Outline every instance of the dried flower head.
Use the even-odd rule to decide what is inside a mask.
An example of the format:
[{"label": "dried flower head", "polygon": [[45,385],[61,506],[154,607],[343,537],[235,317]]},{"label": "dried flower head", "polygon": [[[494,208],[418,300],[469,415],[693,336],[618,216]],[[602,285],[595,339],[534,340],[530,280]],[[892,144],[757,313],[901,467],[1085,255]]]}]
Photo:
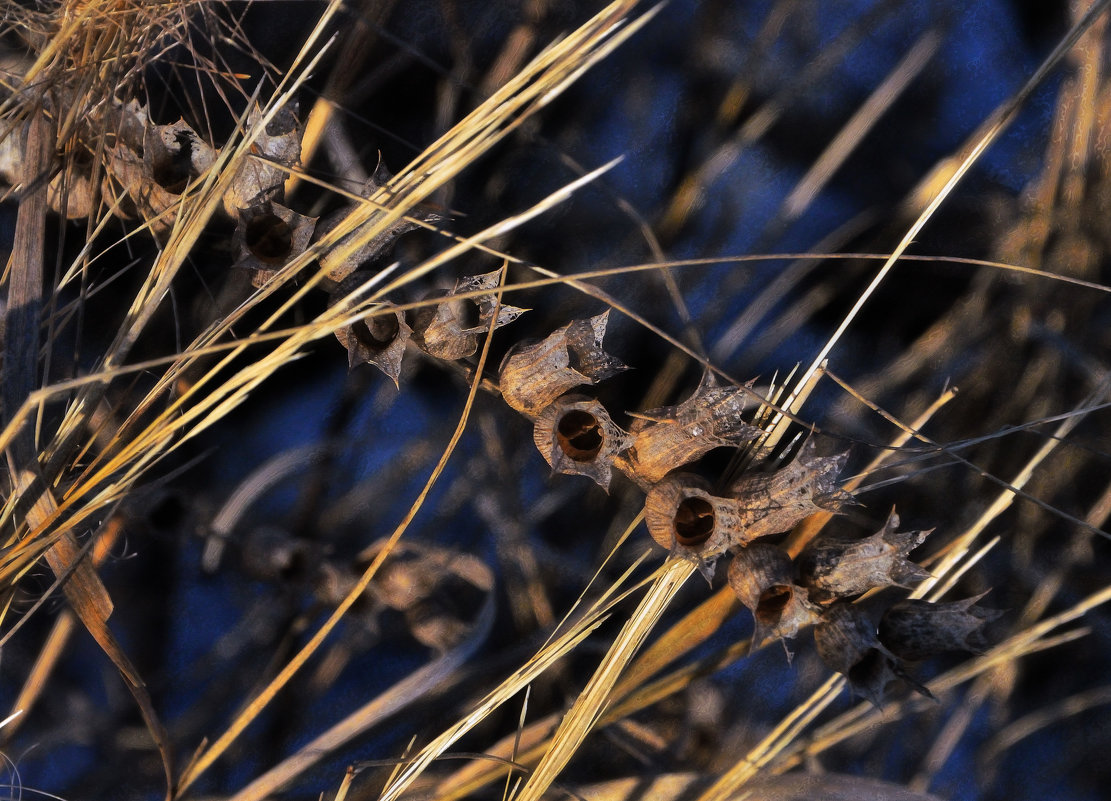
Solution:
[{"label": "dried flower head", "polygon": [[252,284],[260,288],[290,260],[304,252],[311,239],[316,219],[302,215],[274,201],[263,199],[239,211],[234,239],[238,258],[235,267],[252,271]]},{"label": "dried flower head", "polygon": [[[397,386],[406,345],[411,335],[411,330],[405,320],[404,313],[395,309],[392,303],[382,302],[373,314],[336,330],[335,334],[340,343],[347,349],[349,357],[349,369],[354,369],[357,365],[365,363],[374,365],[389,377]],[[349,295],[372,277],[369,273],[357,272],[346,278],[333,295],[333,302],[338,302]]]},{"label": "dried flower head", "polygon": [[770,636],[786,639],[795,637],[800,628],[818,621],[818,609],[807,600],[805,590],[794,583],[792,562],[788,553],[778,546],[768,543],[755,542],[734,552],[728,571],[728,582],[740,600],[753,614],[756,625],[753,638],[753,644],[761,644]]},{"label": "dried flower head", "polygon": [[903,600],[895,604],[884,613],[879,626],[879,639],[891,652],[906,660],[917,661],[943,653],[955,651],[982,653],[988,644],[982,628],[1003,614],[1002,610],[989,610],[976,605],[986,593],[966,599],[942,603],[933,603],[918,599]]},{"label": "dried flower head", "polygon": [[811,599],[817,602],[826,603],[840,597],[853,596],[875,588],[890,586],[908,586],[929,577],[929,573],[908,559],[908,554],[928,537],[933,530],[898,532],[899,517],[893,510],[883,527],[873,535],[861,540],[848,540],[824,538],[813,543],[799,555],[799,570],[801,581],[810,588]]},{"label": "dried flower head", "polygon": [[[284,183],[287,177],[286,168],[295,166],[300,161],[302,132],[295,103],[278,110],[251,144],[250,155],[243,159],[223,196],[224,207],[229,216],[235,217],[240,210],[266,198],[281,201],[284,197]],[[255,106],[248,115],[246,123],[249,132],[262,117],[261,108]]]},{"label": "dried flower head", "polygon": [[670,472],[697,459],[715,447],[734,446],[758,438],[763,430],[745,422],[741,416],[749,400],[748,388],[732,386],[718,386],[712,374],[707,372],[695,393],[681,404],[635,415],[652,422],[636,433],[636,440],[621,468],[644,487],[654,484]]},{"label": "dried flower head", "polygon": [[601,348],[610,310],[606,311],[588,319],[576,320],[560,328],[541,341],[530,344],[519,344],[508,352],[501,365],[499,383],[503,399],[509,406],[531,418],[535,417],[554,400],[576,386],[597,383],[629,368]]},{"label": "dried flower head", "polygon": [[607,491],[611,480],[614,456],[628,448],[632,441],[631,436],[615,424],[604,407],[596,400],[580,395],[565,395],[549,405],[536,420],[534,426],[534,441],[539,451],[556,473],[588,476]]},{"label": "dried flower head", "polygon": [[[492,290],[497,288],[501,270],[464,278],[439,303],[417,309],[410,318],[414,343],[430,355],[447,360],[453,360],[473,355],[477,350],[478,337],[489,329],[496,310],[498,314],[493,327],[498,328],[511,322],[527,310],[507,305],[498,306]],[[489,293],[460,299],[454,296],[483,290]]]}]

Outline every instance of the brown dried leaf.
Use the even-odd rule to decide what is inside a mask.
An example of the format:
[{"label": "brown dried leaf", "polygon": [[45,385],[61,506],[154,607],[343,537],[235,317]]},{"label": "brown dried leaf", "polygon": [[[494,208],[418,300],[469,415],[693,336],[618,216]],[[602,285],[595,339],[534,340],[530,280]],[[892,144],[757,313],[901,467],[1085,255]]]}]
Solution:
[{"label": "brown dried leaf", "polygon": [[551,402],[572,388],[585,384],[594,384],[628,368],[618,360],[602,350],[609,309],[601,314],[584,320],[575,320],[557,330],[541,341],[533,344],[519,344],[508,352],[501,366],[499,383],[503,399],[509,406],[533,419]]},{"label": "brown dried leaf", "polygon": [[[526,309],[505,305],[498,306],[492,290],[497,288],[501,270],[468,277],[459,281],[441,303],[420,308],[413,313],[411,323],[414,343],[428,354],[448,361],[472,356],[477,350],[478,336],[490,329],[490,322],[496,308],[498,312],[493,328],[499,328],[515,320]],[[490,289],[490,294],[467,298],[455,298],[454,295]]]},{"label": "brown dried leaf", "polygon": [[815,456],[813,440],[808,440],[789,464],[771,474],[752,474],[743,476],[730,487],[729,494],[739,501],[746,540],[788,531],[811,514],[822,510],[837,512],[846,503],[852,501],[852,496],[838,488],[836,479],[848,458],[848,452],[828,457]]},{"label": "brown dried leaf", "polygon": [[312,236],[316,219],[302,215],[272,200],[261,200],[239,211],[234,240],[238,257],[235,267],[252,271],[252,285],[261,287],[290,260],[304,252]]},{"label": "brown dried leaf", "polygon": [[806,590],[793,582],[793,564],[788,553],[774,544],[756,542],[735,551],[728,572],[729,584],[739,599],[753,614],[756,624],[752,643],[759,645],[769,637],[794,638],[800,628],[816,622],[820,611],[806,599]]},{"label": "brown dried leaf", "polygon": [[891,652],[906,660],[917,661],[943,653],[955,651],[982,653],[988,644],[982,628],[1003,614],[1002,610],[985,609],[976,605],[986,592],[970,598],[953,602],[933,603],[918,599],[909,599],[896,603],[886,611],[880,621],[879,639]]},{"label": "brown dried leaf", "polygon": [[908,586],[929,577],[929,573],[908,559],[909,552],[923,543],[933,530],[898,532],[899,518],[893,509],[882,529],[864,540],[847,540],[823,538],[812,544],[799,555],[799,571],[802,582],[810,588],[811,599],[823,603],[842,597],[857,595],[872,589],[890,586]]},{"label": "brown dried leaf", "polygon": [[611,480],[614,456],[628,448],[632,441],[631,436],[615,424],[604,407],[596,400],[580,395],[566,395],[552,403],[540,414],[534,425],[534,441],[539,451],[555,472],[566,474],[588,476],[607,491]]},{"label": "brown dried leaf", "polygon": [[[229,216],[236,217],[241,209],[246,208],[264,198],[281,201],[284,196],[284,183],[288,173],[281,167],[294,167],[300,160],[302,131],[297,112],[296,103],[279,110],[263,128],[252,144],[250,155],[241,161],[231,182],[223,197],[224,208]],[[256,105],[247,116],[247,130],[252,129],[262,115],[261,109]]]},{"label": "brown dried leaf", "polygon": [[[376,366],[398,386],[399,377],[406,344],[410,339],[412,331],[407,323],[403,312],[395,310],[392,303],[384,302],[379,306],[380,311],[335,331],[336,337],[349,353],[349,369],[354,369],[358,364],[367,363]],[[347,296],[361,284],[371,278],[369,273],[355,272],[340,285],[333,297],[337,299]]]},{"label": "brown dried leaf", "polygon": [[714,448],[724,446],[735,446],[760,437],[762,430],[745,422],[741,416],[749,400],[748,389],[734,386],[718,386],[712,374],[708,372],[693,395],[681,404],[635,415],[653,422],[636,433],[636,441],[627,458],[620,466],[632,478],[643,486],[654,484],[671,471],[695,460]]}]

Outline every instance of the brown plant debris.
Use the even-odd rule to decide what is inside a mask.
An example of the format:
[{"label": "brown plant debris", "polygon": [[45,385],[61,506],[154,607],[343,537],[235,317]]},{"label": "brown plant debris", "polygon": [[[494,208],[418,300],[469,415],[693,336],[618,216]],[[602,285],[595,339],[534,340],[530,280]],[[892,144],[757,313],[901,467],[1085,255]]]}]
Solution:
[{"label": "brown plant debris", "polygon": [[[384,301],[371,315],[336,330],[335,335],[348,352],[350,370],[363,363],[374,365],[384,373],[398,386],[401,367],[406,345],[413,333],[405,319],[404,313],[393,308],[393,304]],[[349,275],[333,295],[333,303],[348,295],[372,277],[369,273],[360,271]]]},{"label": "brown plant debris", "polygon": [[[249,156],[241,161],[229,186],[222,197],[225,210],[229,216],[236,217],[241,209],[246,208],[266,198],[280,201],[284,199],[284,183],[288,172],[284,169],[297,165],[300,160],[302,131],[295,104],[278,110],[252,143]],[[248,132],[257,124],[263,114],[256,105],[248,115],[246,123]]]},{"label": "brown plant debris", "polygon": [[770,637],[777,637],[783,640],[795,637],[801,627],[817,622],[820,610],[806,599],[806,590],[794,583],[792,561],[788,553],[778,546],[769,543],[755,542],[734,552],[728,571],[728,582],[740,601],[752,612],[755,620],[754,645],[761,644]]},{"label": "brown plant debris", "polygon": [[261,287],[292,259],[304,252],[311,239],[316,219],[302,215],[279,203],[268,199],[257,199],[254,203],[239,211],[234,240],[237,256],[235,267],[251,271],[253,286]]},{"label": "brown plant debris", "polygon": [[583,475],[592,479],[607,491],[612,477],[614,457],[628,448],[633,438],[615,424],[602,404],[596,400],[580,395],[566,395],[552,403],[540,414],[534,425],[534,443],[554,472],[573,475]]},{"label": "brown plant debris", "polygon": [[976,604],[986,593],[954,602],[934,603],[919,599],[907,599],[894,604],[882,616],[879,627],[879,639],[890,651],[899,657],[911,661],[923,660],[942,653],[957,651],[982,653],[989,644],[982,627],[1002,616],[1003,611],[982,608]]},{"label": "brown plant debris", "polygon": [[[490,329],[490,322],[497,313],[493,328],[499,328],[513,321],[527,310],[517,307],[498,304],[493,290],[497,288],[501,271],[497,270],[493,272],[462,278],[440,303],[419,308],[411,315],[412,340],[419,348],[434,357],[449,360],[464,358],[473,355],[477,350],[478,336]],[[489,293],[460,298],[454,296],[473,292]]]},{"label": "brown plant debris", "polygon": [[501,365],[499,382],[502,397],[509,406],[533,419],[554,400],[576,386],[597,383],[629,368],[621,362],[603,350],[602,345],[609,313],[608,309],[603,313],[587,319],[575,320],[558,329],[540,342],[518,344],[508,352]]},{"label": "brown plant debris", "polygon": [[861,540],[851,540],[824,538],[813,543],[799,555],[799,572],[803,583],[810,588],[811,601],[827,603],[837,598],[857,595],[872,589],[890,586],[906,587],[929,577],[929,573],[908,559],[909,553],[924,542],[933,530],[898,532],[899,517],[893,510],[882,528],[871,536]]}]

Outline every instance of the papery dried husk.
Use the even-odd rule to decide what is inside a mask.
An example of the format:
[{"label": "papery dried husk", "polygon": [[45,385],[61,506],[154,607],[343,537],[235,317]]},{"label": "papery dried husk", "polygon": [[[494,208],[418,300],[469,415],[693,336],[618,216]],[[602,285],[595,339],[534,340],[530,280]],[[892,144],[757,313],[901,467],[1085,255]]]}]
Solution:
[{"label": "papery dried husk", "polygon": [[[229,216],[236,217],[240,209],[251,205],[261,198],[268,198],[279,201],[284,199],[284,183],[289,174],[285,168],[294,167],[300,161],[302,129],[298,117],[296,103],[280,108],[262,129],[251,145],[249,154],[239,162],[236,172],[222,198],[225,210]],[[261,109],[256,105],[248,114],[246,127],[249,132],[263,115]]]},{"label": "papery dried husk", "polygon": [[649,490],[646,498],[644,514],[647,527],[652,538],[673,555],[693,561],[698,564],[703,573],[711,577],[715,560],[731,546],[744,543],[736,500],[713,495],[708,482],[698,476],[687,473],[676,473],[664,479]]},{"label": "papery dried husk", "polygon": [[[365,363],[374,365],[389,377],[398,386],[401,367],[406,345],[411,336],[411,330],[406,321],[404,313],[395,309],[392,303],[384,302],[379,305],[373,314],[335,331],[336,337],[349,353],[349,370],[360,364]],[[346,296],[372,277],[371,273],[355,272],[342,283],[334,296],[338,299]]]},{"label": "papery dried husk", "polygon": [[716,447],[735,446],[754,440],[763,433],[761,429],[744,421],[742,415],[750,400],[750,388],[734,386],[718,386],[711,372],[706,374],[696,392],[681,404],[635,415],[652,422],[636,433],[636,441],[620,468],[643,487],[656,483],[670,472],[692,462]]},{"label": "papery dried husk", "polygon": [[628,367],[601,349],[609,312],[607,311],[587,319],[573,321],[557,330],[541,341],[531,344],[519,344],[509,351],[503,360],[499,373],[499,385],[503,399],[512,408],[534,419],[554,400],[576,386],[599,383]]},{"label": "papery dried husk", "polygon": [[239,211],[234,240],[238,259],[234,265],[238,268],[251,270],[253,286],[261,287],[291,260],[305,251],[311,239],[316,219],[302,215],[272,200],[263,200]]},{"label": "papery dried husk", "polygon": [[859,540],[824,538],[815,541],[800,554],[798,562],[800,579],[810,590],[811,599],[823,603],[842,597],[857,595],[872,589],[890,586],[908,587],[929,577],[929,573],[908,559],[909,552],[923,543],[933,530],[898,532],[899,517],[893,510],[882,528],[872,536]]},{"label": "papery dried husk", "polygon": [[919,599],[908,599],[896,603],[884,613],[879,626],[879,639],[892,653],[906,660],[917,661],[947,652],[964,651],[979,654],[987,648],[988,642],[982,627],[1004,614],[1001,610],[985,609],[976,605],[986,592],[973,597],[953,602],[933,603]]},{"label": "papery dried husk", "polygon": [[789,554],[777,545],[755,542],[734,552],[728,571],[728,582],[740,601],[752,612],[756,623],[753,641],[757,646],[770,636],[782,639],[794,638],[801,627],[812,624],[818,620],[820,610],[806,599],[806,589],[795,585],[793,578],[794,568]]},{"label": "papery dried husk", "polygon": [[[498,306],[492,290],[497,288],[501,270],[464,278],[438,303],[416,309],[410,316],[414,344],[431,356],[447,360],[453,360],[473,355],[477,350],[478,336],[488,332],[496,308],[497,317],[492,328],[499,328],[515,320],[525,309],[507,305]],[[468,298],[457,298],[455,295],[485,290],[491,293]]]},{"label": "papery dried husk", "polygon": [[876,628],[868,614],[858,606],[840,602],[826,609],[821,620],[814,628],[814,638],[819,656],[829,668],[845,676],[852,690],[862,695],[877,707],[881,706],[887,685],[899,678],[905,681],[922,694],[934,698],[929,691],[909,675],[900,660],[879,641]]},{"label": "papery dried husk", "polygon": [[615,424],[602,404],[594,399],[579,395],[566,395],[550,404],[534,422],[534,441],[538,450],[555,472],[589,477],[607,491],[612,478],[614,456],[628,448],[632,441],[631,436]]},{"label": "papery dried husk", "polygon": [[836,479],[848,458],[848,452],[828,457],[815,456],[813,441],[809,439],[790,463],[774,472],[744,475],[731,486],[728,493],[740,503],[743,524],[748,539],[786,532],[817,511],[838,511],[847,503],[852,501],[852,496],[838,488]]}]

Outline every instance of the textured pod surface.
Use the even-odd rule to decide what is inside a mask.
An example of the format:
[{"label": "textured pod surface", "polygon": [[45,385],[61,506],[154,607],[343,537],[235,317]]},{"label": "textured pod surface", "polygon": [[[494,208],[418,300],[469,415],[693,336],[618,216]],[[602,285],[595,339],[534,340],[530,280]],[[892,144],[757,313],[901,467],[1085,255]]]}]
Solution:
[{"label": "textured pod surface", "polygon": [[668,477],[650,489],[645,500],[645,521],[650,534],[657,543],[675,555],[696,562],[707,573],[711,572],[713,562],[735,542],[739,534],[739,519],[736,504],[733,500],[712,495],[708,482],[693,474],[678,473]]},{"label": "textured pod surface", "polygon": [[848,452],[828,457],[820,457],[815,454],[813,440],[808,440],[789,464],[773,473],[744,475],[730,487],[729,494],[738,500],[742,513],[742,520],[749,539],[785,532],[815,512],[824,510],[835,512],[852,499],[851,495],[839,489],[836,480],[848,457]]},{"label": "textured pod surface", "polygon": [[[300,160],[302,131],[294,104],[278,110],[252,143],[250,154],[241,161],[229,186],[222,198],[225,210],[231,216],[236,216],[241,208],[246,208],[264,197],[281,201],[284,197],[284,183],[288,175],[284,167],[294,167]],[[262,112],[256,105],[247,116],[247,130],[250,131],[261,118]]]},{"label": "textured pod surface", "polygon": [[630,435],[615,424],[602,404],[594,399],[579,395],[567,395],[550,404],[537,419],[534,425],[534,441],[537,448],[555,472],[566,474],[587,476],[607,490],[611,480],[615,455],[627,449],[632,441]]},{"label": "textured pod surface", "polygon": [[984,594],[953,602],[933,603],[918,599],[909,599],[896,603],[884,613],[879,626],[879,640],[894,654],[904,659],[917,661],[943,653],[957,651],[980,653],[989,645],[982,627],[1004,614],[1001,610],[985,609],[976,605]]},{"label": "textured pod surface", "polygon": [[[363,363],[374,365],[389,377],[397,387],[406,345],[411,336],[411,330],[406,321],[404,313],[395,309],[391,303],[382,303],[372,315],[336,330],[335,334],[340,343],[348,350],[349,370]],[[357,272],[348,277],[336,292],[334,297],[344,297],[372,276]]]},{"label": "textured pod surface", "polygon": [[251,270],[253,285],[261,287],[290,260],[304,252],[312,236],[317,219],[302,215],[279,203],[269,200],[261,200],[239,211],[234,239],[238,259],[234,267]]},{"label": "textured pod surface", "polygon": [[[497,309],[497,316],[492,328],[499,328],[515,320],[525,309],[507,305],[498,306],[492,290],[497,289],[500,270],[461,279],[441,302],[415,310],[410,319],[414,343],[431,356],[447,360],[454,360],[473,355],[477,350],[478,335],[486,333]],[[484,291],[489,293],[457,299],[456,295]]]},{"label": "textured pod surface", "polygon": [[623,467],[633,479],[644,485],[654,484],[670,472],[692,462],[716,447],[737,445],[754,440],[762,434],[762,430],[743,421],[742,414],[749,402],[749,391],[746,387],[718,386],[711,373],[707,373],[695,394],[679,405],[657,409],[636,416],[652,422],[636,433],[636,440]]},{"label": "textured pod surface", "polygon": [[793,565],[789,555],[783,549],[769,543],[753,543],[734,552],[728,571],[728,582],[740,601],[752,612],[756,622],[753,642],[760,645],[769,635],[783,639],[796,637],[799,628],[818,621],[818,609],[807,600],[805,590],[793,582]]},{"label": "textured pod surface", "polygon": [[515,346],[506,356],[499,371],[499,383],[503,399],[512,408],[534,419],[554,400],[576,386],[597,383],[627,368],[624,364],[604,351],[602,347],[609,311],[603,313],[587,319],[576,320],[558,329],[539,343]]},{"label": "textured pod surface", "polygon": [[882,529],[871,536],[861,540],[845,540],[825,538],[812,544],[799,556],[799,572],[801,580],[810,588],[812,601],[827,602],[835,598],[856,595],[875,588],[890,586],[908,586],[929,577],[929,573],[908,559],[909,552],[923,543],[933,530],[898,532],[899,518],[893,510]]}]

